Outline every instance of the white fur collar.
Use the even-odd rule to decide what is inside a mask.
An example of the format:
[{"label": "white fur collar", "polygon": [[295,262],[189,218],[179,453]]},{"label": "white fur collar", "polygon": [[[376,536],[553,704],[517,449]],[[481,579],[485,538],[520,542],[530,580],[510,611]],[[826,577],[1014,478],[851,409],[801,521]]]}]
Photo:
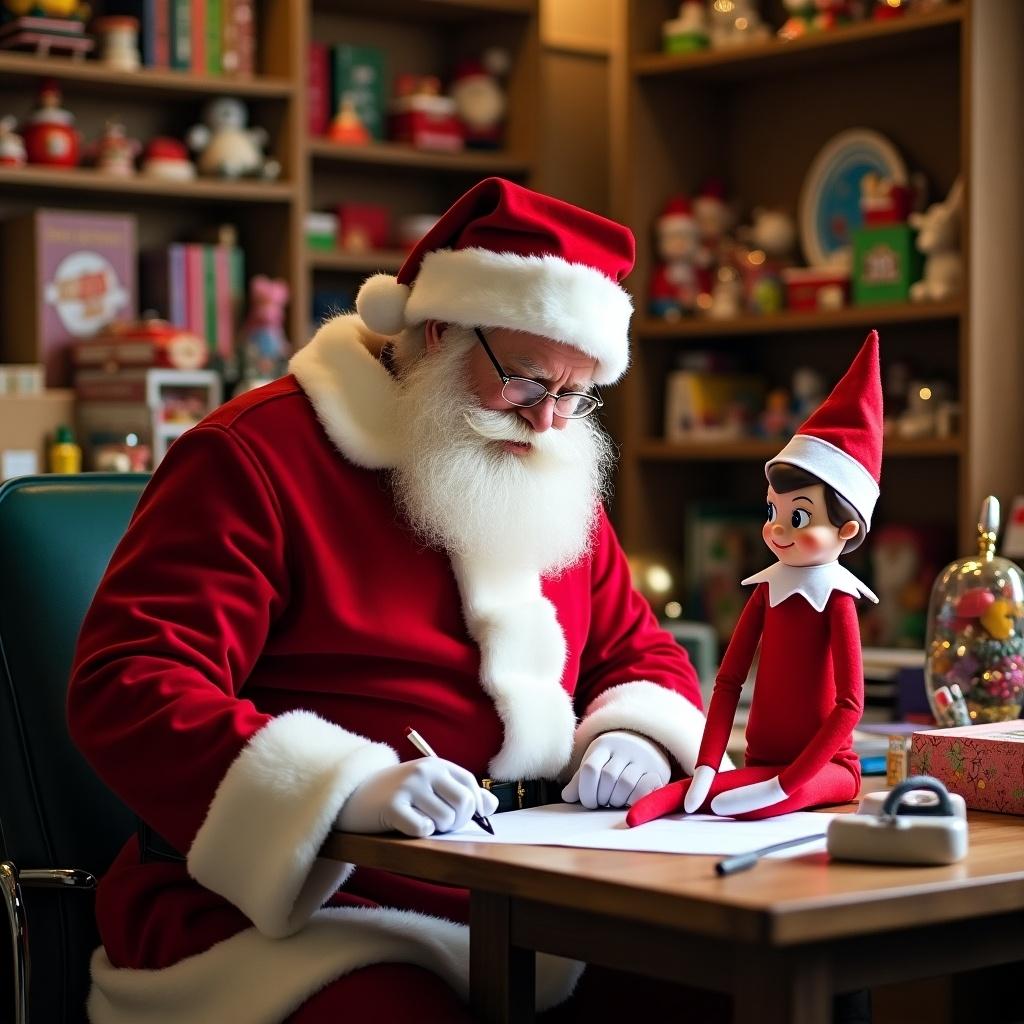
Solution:
[{"label": "white fur collar", "polygon": [[[488,768],[495,779],[556,777],[570,759],[576,718],[569,696],[560,684],[566,657],[565,641],[554,607],[543,595],[538,571],[518,570],[503,562],[486,564],[481,560],[453,559],[467,629],[481,650],[481,685],[492,700],[503,724],[504,742]],[[341,315],[324,324],[307,346],[294,355],[289,367],[308,397],[330,440],[354,464],[370,469],[395,468],[399,459],[395,406],[400,385],[368,349],[374,338],[357,315]]]},{"label": "white fur collar", "polygon": [[792,567],[779,562],[743,580],[742,585],[752,585],[767,581],[769,589],[769,604],[773,608],[794,594],[802,595],[817,612],[822,612],[833,590],[851,595],[855,598],[863,596],[877,604],[878,597],[836,560],[823,565],[802,567]]},{"label": "white fur collar", "polygon": [[394,468],[398,463],[399,444],[395,428],[395,406],[399,386],[387,369],[371,353],[368,347],[374,336],[355,313],[336,317],[322,325],[311,341],[290,360],[289,368],[308,397],[326,433],[337,449],[351,461],[366,469]]}]

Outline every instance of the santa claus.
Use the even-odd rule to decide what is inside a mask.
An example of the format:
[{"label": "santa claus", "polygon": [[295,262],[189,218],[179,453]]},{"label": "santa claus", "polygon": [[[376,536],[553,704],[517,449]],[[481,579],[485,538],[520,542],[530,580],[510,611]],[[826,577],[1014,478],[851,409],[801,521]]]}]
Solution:
[{"label": "santa claus", "polygon": [[[695,671],[631,586],[626,560],[601,505],[613,448],[590,416],[627,366],[630,301],[620,282],[633,262],[633,236],[613,222],[499,179],[488,179],[464,194],[419,243],[395,278],[379,274],[363,284],[355,313],[332,320],[291,360],[289,376],[230,401],[175,443],[144,494],[83,626],[68,698],[71,733],[94,766],[143,823],[101,882],[96,909],[103,945],[94,955],[89,1016],[98,1024],[186,1021],[467,1020],[467,893],[322,859],[317,854],[330,829],[427,836],[516,805],[564,800],[624,808],[694,765],[703,724]],[[583,969],[578,963],[541,957],[536,1000],[541,1009],[566,999]],[[402,737],[407,724],[421,730],[440,756],[420,758]]]}]

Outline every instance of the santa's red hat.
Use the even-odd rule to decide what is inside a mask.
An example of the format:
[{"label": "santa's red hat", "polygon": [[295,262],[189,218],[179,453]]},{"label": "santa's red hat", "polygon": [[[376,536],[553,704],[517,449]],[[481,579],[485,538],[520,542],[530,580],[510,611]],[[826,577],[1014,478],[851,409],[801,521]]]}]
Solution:
[{"label": "santa's red hat", "polygon": [[855,508],[869,530],[873,510],[878,497],[882,454],[882,393],[879,363],[878,333],[872,330],[844,377],[837,384],[828,398],[805,422],[778,455],[766,463],[765,470],[777,463],[786,463],[803,469],[831,486]]},{"label": "santa's red hat", "polygon": [[669,197],[659,217],[659,224],[669,221],[680,220],[693,220],[692,204],[687,196],[680,194]]},{"label": "santa's red hat", "polygon": [[365,280],[356,298],[357,311],[369,329],[388,336],[429,319],[471,326],[497,326],[530,332],[561,342],[597,359],[594,382],[607,385],[620,377],[628,364],[628,325],[632,310],[631,298],[619,283],[634,265],[635,239],[627,228],[603,217],[499,178],[488,178],[470,189],[445,213],[410,253],[396,276],[377,274]]}]

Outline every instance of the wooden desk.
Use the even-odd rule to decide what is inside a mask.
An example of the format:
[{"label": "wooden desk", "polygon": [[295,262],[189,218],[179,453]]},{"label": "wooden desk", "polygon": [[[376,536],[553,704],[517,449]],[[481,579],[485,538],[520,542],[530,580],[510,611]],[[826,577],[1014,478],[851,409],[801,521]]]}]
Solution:
[{"label": "wooden desk", "polygon": [[910,868],[830,863],[825,853],[762,862],[752,870],[723,879],[713,873],[714,857],[521,846],[483,846],[337,834],[323,848],[327,856],[471,889],[471,988],[474,1010],[487,1022],[532,1021],[534,949],[734,994],[736,1022],[819,1024],[830,1020],[832,993],[1024,960],[1024,819],[972,812],[969,858],[950,867]]}]

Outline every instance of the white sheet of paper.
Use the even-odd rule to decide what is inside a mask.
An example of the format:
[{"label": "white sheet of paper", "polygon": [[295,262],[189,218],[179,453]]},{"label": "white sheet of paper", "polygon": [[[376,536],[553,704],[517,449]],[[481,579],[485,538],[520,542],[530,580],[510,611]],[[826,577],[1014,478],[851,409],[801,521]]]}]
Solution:
[{"label": "white sheet of paper", "polygon": [[[432,840],[491,843],[546,845],[584,848],[714,855],[740,854],[799,837],[825,832],[833,814],[798,812],[758,821],[741,821],[709,815],[671,815],[631,829],[625,826],[625,810],[587,810],[579,804],[553,804],[541,807],[497,814],[489,819],[495,831],[493,838],[471,821],[458,832],[432,836]],[[804,855],[825,849],[825,839],[820,839],[768,856],[781,858]]]}]

